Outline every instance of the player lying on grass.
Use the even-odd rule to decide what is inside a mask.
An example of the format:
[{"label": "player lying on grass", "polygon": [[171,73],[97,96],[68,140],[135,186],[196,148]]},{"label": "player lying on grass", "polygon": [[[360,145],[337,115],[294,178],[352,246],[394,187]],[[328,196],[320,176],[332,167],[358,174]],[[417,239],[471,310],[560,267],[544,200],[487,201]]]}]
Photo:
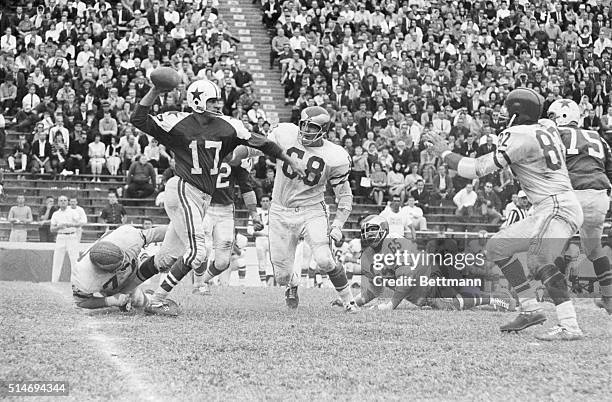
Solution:
[{"label": "player lying on grass", "polygon": [[96,242],[85,252],[80,256],[71,274],[72,289],[75,302],[78,307],[89,309],[93,309],[116,306],[125,309],[132,307],[146,307],[149,298],[138,287],[144,281],[158,272],[159,268],[155,266],[154,257],[149,257],[139,268],[139,256],[143,248],[153,243],[163,242],[167,226],[161,226],[145,230],[136,228],[130,225],[123,225],[113,231],[109,232]]},{"label": "player lying on grass", "polygon": [[[472,289],[458,289],[448,286],[423,286],[419,284],[422,278],[445,278],[444,272],[450,268],[431,264],[423,264],[413,267],[407,265],[385,264],[381,269],[377,269],[374,264],[374,254],[395,254],[402,246],[400,242],[395,239],[387,239],[389,228],[387,220],[379,215],[370,215],[361,222],[361,237],[363,249],[361,259],[362,291],[355,299],[357,304],[362,306],[380,297],[385,287],[382,283],[388,283],[392,280],[402,279],[406,283],[408,278],[412,278],[414,285],[389,287],[393,289],[393,295],[391,301],[376,307],[381,310],[387,310],[396,309],[402,301],[406,300],[418,306],[428,306],[436,309],[459,310],[466,310],[478,306],[491,306],[497,309],[508,311],[515,311],[516,303],[508,291],[491,293],[481,292],[476,292]],[[448,254],[455,255],[458,251],[456,242],[450,239],[428,241],[426,252],[444,256]],[[337,299],[333,304],[338,305]]]}]

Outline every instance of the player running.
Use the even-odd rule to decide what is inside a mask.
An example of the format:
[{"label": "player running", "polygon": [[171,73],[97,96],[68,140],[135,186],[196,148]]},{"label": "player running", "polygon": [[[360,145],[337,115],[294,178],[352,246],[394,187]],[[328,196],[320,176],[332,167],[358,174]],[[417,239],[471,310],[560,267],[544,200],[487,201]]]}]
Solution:
[{"label": "player running", "polygon": [[[491,306],[497,309],[508,311],[515,311],[516,303],[509,292],[481,293],[475,296],[472,292],[460,291],[448,286],[420,286],[421,277],[431,278],[445,277],[444,273],[445,267],[435,265],[433,260],[428,264],[420,264],[416,267],[407,265],[386,264],[381,268],[375,266],[374,254],[394,254],[403,246],[398,239],[389,238],[389,225],[386,219],[379,215],[370,215],[361,222],[361,240],[363,249],[361,257],[360,273],[364,276],[362,280],[361,294],[354,299],[358,305],[362,306],[380,297],[384,289],[391,279],[395,280],[402,279],[404,285],[392,287],[393,295],[390,302],[381,304],[375,307],[380,310],[392,310],[397,308],[402,301],[406,300],[418,306],[427,306],[435,309],[456,310],[465,310],[480,306]],[[436,255],[456,254],[458,250],[456,242],[450,239],[443,239],[443,241],[435,240],[428,241],[426,252]],[[405,285],[409,277],[414,281],[412,285]],[[338,301],[334,301],[332,305],[337,305]]]},{"label": "player running", "polygon": [[450,168],[456,170],[460,176],[470,179],[485,176],[509,165],[534,207],[534,214],[496,233],[487,243],[487,256],[501,268],[505,277],[520,297],[521,311],[514,321],[500,327],[502,331],[519,331],[536,324],[543,323],[546,319],[520,262],[514,255],[527,250],[527,265],[534,278],[542,282],[555,304],[559,324],[546,333],[535,335],[539,340],[576,340],[584,338],[577,321],[575,311],[565,279],[554,263],[557,256],[561,255],[566,243],[582,224],[583,218],[582,210],[571,185],[565,162],[563,146],[556,128],[538,123],[543,110],[543,98],[536,92],[527,88],[519,88],[510,92],[504,104],[510,118],[508,126],[499,136],[499,144],[496,151],[475,159],[464,157],[451,151],[449,145],[439,134],[428,134],[425,139],[433,142],[436,151]]},{"label": "player running", "polygon": [[297,176],[304,173],[303,162],[288,156],[279,146],[259,135],[252,135],[239,120],[218,113],[221,92],[217,85],[208,80],[198,80],[191,84],[187,91],[187,102],[193,113],[171,111],[154,116],[148,114],[150,108],[164,91],[154,86],[149,91],[140,101],[131,117],[131,121],[134,126],[155,138],[175,155],[175,177],[168,180],[165,191],[166,195],[164,207],[170,219],[170,223],[165,241],[172,244],[179,242],[185,244],[186,250],[182,257],[177,259],[166,278],[154,293],[151,304],[144,310],[149,314],[178,315],[178,309],[169,307],[166,301],[167,295],[191,269],[198,267],[206,260],[204,217],[216,185],[217,179],[223,159],[241,144],[256,148],[286,164]]},{"label": "player running", "polygon": [[[96,242],[84,253],[80,256],[71,274],[72,287],[74,300],[78,307],[89,309],[94,309],[115,306],[129,310],[129,306],[144,307],[148,301],[148,297],[137,287],[148,278],[144,278],[149,272],[151,277],[156,274],[161,266],[159,258],[156,265],[138,267],[139,257],[142,250],[151,244],[163,241],[168,226],[163,226],[147,229],[139,229],[129,225],[123,225],[113,231],[109,232]],[[150,257],[150,261],[154,262],[154,257]]]},{"label": "player running", "polygon": [[235,228],[234,219],[234,188],[238,183],[246,207],[250,214],[250,218],[254,223],[255,229],[262,230],[263,226],[257,212],[257,201],[255,193],[249,179],[249,172],[240,165],[230,164],[233,155],[228,155],[220,168],[215,190],[204,220],[206,240],[205,241],[208,248],[207,255],[211,255],[211,245],[214,250],[214,260],[208,265],[206,259],[199,267],[194,270],[194,294],[206,295],[210,294],[209,285],[211,280],[226,270],[230,265],[230,260],[234,246],[234,232]]},{"label": "player running", "polygon": [[580,232],[582,247],[587,257],[593,264],[594,270],[600,285],[602,298],[596,301],[597,306],[605,309],[608,313],[612,315],[612,272],[609,259],[604,253],[601,243],[603,233],[604,223],[610,205],[609,193],[611,188],[610,179],[612,175],[612,157],[610,147],[600,136],[597,132],[578,128],[578,123],[580,119],[580,110],[577,104],[571,100],[564,99],[553,102],[548,111],[548,117],[556,123],[566,150],[566,162],[572,186],[582,208],[584,219]]},{"label": "player running", "polygon": [[[306,163],[305,177],[300,178],[290,166],[281,160],[276,161],[276,173],[269,216],[269,231],[270,255],[277,283],[281,286],[287,286],[285,294],[287,306],[296,309],[299,303],[298,292],[298,284],[300,273],[294,270],[295,253],[299,238],[303,236],[305,241],[311,249],[314,259],[319,267],[327,273],[342,301],[346,311],[353,312],[358,310],[349,287],[345,271],[335,263],[330,246],[330,240],[337,241],[343,238],[342,229],[351,212],[353,197],[348,179],[350,171],[351,160],[346,150],[323,138],[330,128],[331,120],[328,112],[322,107],[315,106],[305,108],[301,113],[299,127],[289,123],[282,123],[270,133],[269,138],[285,149],[288,155],[295,155]],[[324,200],[325,189],[328,182],[333,189],[338,203],[334,220],[330,225],[328,219],[329,213]]]}]

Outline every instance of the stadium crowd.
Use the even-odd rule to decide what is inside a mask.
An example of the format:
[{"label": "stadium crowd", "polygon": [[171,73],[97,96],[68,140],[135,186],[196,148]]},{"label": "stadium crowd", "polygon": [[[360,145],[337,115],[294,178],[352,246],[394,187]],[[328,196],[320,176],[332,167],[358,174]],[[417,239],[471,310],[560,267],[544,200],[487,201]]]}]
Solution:
[{"label": "stadium crowd", "polygon": [[600,132],[608,141],[612,140],[612,80],[610,76],[610,54],[612,50],[610,1],[506,0],[470,1],[431,1],[425,0],[387,1],[287,1],[269,0],[262,3],[262,19],[271,36],[270,68],[281,69],[286,104],[293,107],[292,121],[297,123],[301,109],[313,105],[323,106],[332,113],[333,125],[328,139],[344,146],[354,159],[353,177],[357,193],[370,196],[378,205],[399,195],[401,203],[412,197],[422,209],[441,204],[455,205],[457,216],[482,216],[490,223],[499,223],[518,201],[519,189],[509,169],[470,183],[449,171],[421,139],[429,131],[442,132],[457,153],[474,158],[496,149],[498,133],[506,126],[502,106],[506,95],[514,88],[521,86],[533,88],[545,98],[545,110],[555,99],[568,98],[578,102],[582,113],[580,126]]}]

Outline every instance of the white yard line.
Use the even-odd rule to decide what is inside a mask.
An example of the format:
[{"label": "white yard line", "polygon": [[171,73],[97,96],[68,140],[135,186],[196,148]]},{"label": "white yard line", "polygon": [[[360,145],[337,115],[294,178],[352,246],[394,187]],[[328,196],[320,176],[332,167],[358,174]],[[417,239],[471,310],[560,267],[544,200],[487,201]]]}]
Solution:
[{"label": "white yard line", "polygon": [[[117,379],[123,379],[127,387],[139,400],[146,401],[159,401],[164,400],[156,390],[156,385],[148,380],[142,374],[144,368],[139,366],[129,355],[118,346],[113,337],[104,333],[103,328],[108,322],[103,322],[99,320],[94,316],[83,314],[75,330],[82,332],[93,348],[99,352],[108,362],[116,367],[118,372]],[[73,299],[67,294],[52,284],[44,284],[47,289],[60,296],[69,304],[74,303]]]}]

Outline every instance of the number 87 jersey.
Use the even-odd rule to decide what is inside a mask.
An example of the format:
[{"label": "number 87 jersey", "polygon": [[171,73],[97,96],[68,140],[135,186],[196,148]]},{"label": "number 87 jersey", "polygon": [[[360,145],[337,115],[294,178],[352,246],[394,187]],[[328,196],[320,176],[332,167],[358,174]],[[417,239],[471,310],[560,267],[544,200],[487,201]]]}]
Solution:
[{"label": "number 87 jersey", "polygon": [[500,134],[499,145],[494,154],[493,161],[499,169],[509,165],[513,173],[517,178],[530,201],[535,204],[552,195],[558,194],[572,190],[564,157],[565,149],[558,132],[551,121],[550,125],[539,123],[531,125],[520,125],[509,127]]},{"label": "number 87 jersey", "polygon": [[320,147],[305,147],[298,141],[298,126],[290,123],[281,123],[269,134],[268,139],[278,144],[290,156],[299,158],[306,163],[306,176],[299,180],[297,174],[283,161],[277,159],[275,182],[274,182],[272,198],[275,203],[287,208],[303,207],[323,202],[327,181],[333,188],[348,181],[351,165],[351,160],[347,150],[325,139]]}]

